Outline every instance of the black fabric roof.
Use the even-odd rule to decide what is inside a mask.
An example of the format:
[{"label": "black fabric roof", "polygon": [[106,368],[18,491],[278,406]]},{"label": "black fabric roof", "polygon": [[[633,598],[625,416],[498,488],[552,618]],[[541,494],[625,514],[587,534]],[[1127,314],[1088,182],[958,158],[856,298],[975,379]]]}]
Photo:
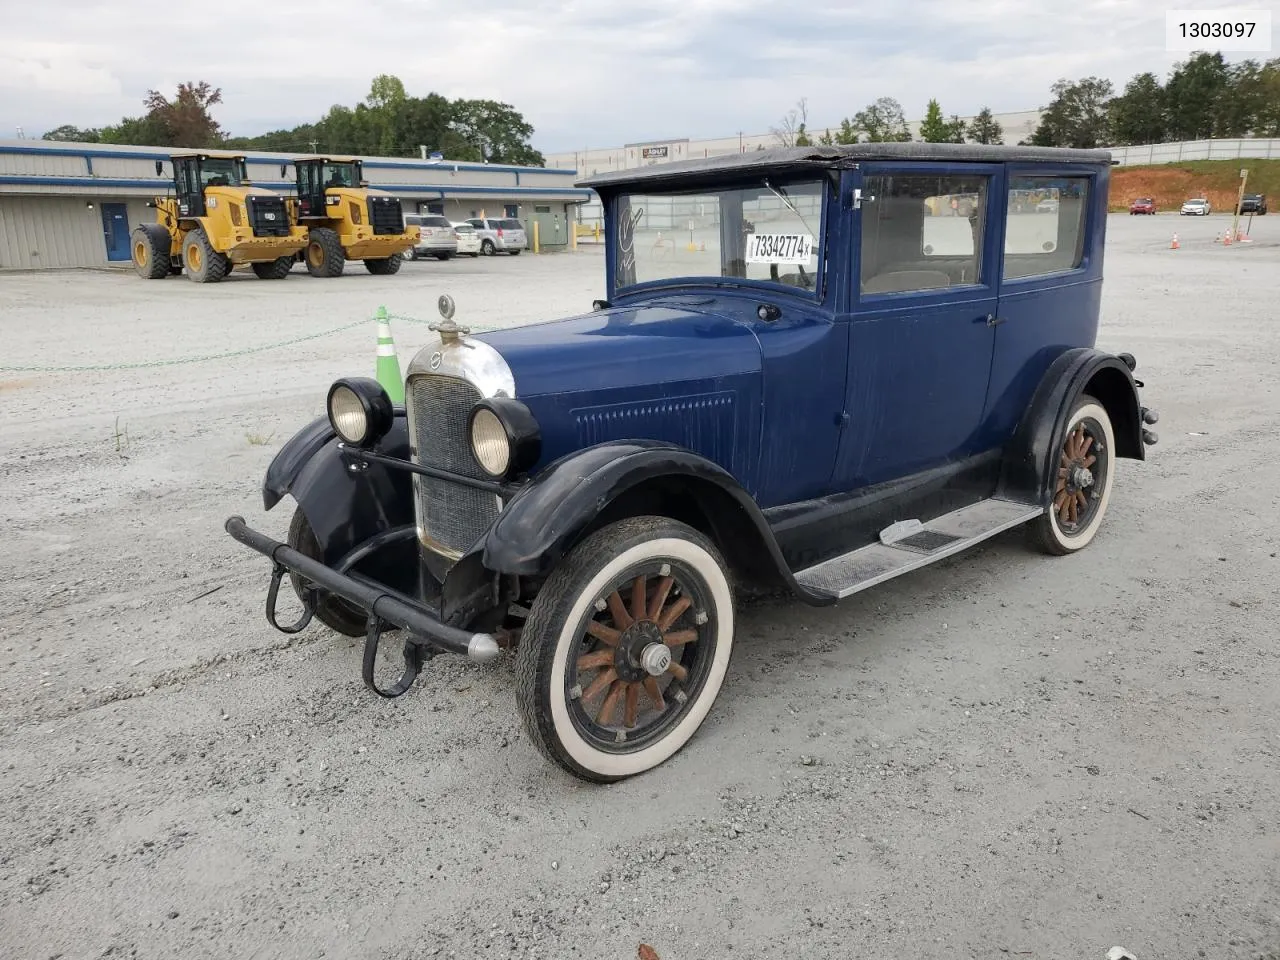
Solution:
[{"label": "black fabric roof", "polygon": [[1111,164],[1110,151],[1018,146],[913,142],[895,142],[828,146],[778,148],[666,163],[601,173],[579,180],[576,186],[610,190],[629,185],[654,186],[669,182],[694,181],[723,175],[790,172],[846,166],[859,161],[886,160],[895,161],[1059,163]]}]

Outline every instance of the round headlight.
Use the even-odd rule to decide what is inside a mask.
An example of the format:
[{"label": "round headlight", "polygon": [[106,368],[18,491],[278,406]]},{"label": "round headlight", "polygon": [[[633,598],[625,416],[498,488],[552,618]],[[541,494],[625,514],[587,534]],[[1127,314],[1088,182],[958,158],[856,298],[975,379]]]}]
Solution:
[{"label": "round headlight", "polygon": [[332,425],[341,438],[348,443],[356,445],[362,444],[368,432],[369,424],[365,405],[357,394],[348,386],[340,385],[332,390],[329,397],[329,417]]},{"label": "round headlight", "polygon": [[474,457],[481,467],[492,476],[500,477],[506,474],[511,462],[511,446],[506,429],[500,419],[489,409],[483,407],[476,410],[471,421],[471,445]]}]

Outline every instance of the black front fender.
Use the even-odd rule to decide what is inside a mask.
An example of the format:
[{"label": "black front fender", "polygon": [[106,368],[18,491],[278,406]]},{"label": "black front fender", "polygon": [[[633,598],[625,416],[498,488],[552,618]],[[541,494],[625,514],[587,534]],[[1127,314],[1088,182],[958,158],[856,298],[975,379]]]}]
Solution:
[{"label": "black front fender", "polygon": [[679,519],[697,520],[719,545],[732,565],[757,564],[753,574],[766,574],[812,602],[822,602],[795,582],[768,524],[751,495],[724,468],[685,448],[658,441],[637,440],[605,443],[574,452],[547,466],[509,501],[482,540],[471,551],[480,555],[485,569],[501,574],[529,577],[547,576],[574,544],[600,520],[617,519],[615,506],[633,504],[642,511],[656,502],[634,494],[661,492],[667,503],[681,506]]},{"label": "black front fender", "polygon": [[[406,471],[344,457],[338,447],[339,441],[326,417],[310,423],[285,443],[268,468],[263,482],[263,503],[268,511],[287,494],[291,494],[307,518],[322,551],[321,561],[331,565],[368,539],[391,528],[415,523],[411,475]],[[376,453],[405,460],[409,458],[407,422],[403,408],[397,408],[391,430],[373,448]]]},{"label": "black front fender", "polygon": [[1042,377],[1033,398],[1010,443],[1004,459],[1002,486],[1005,495],[1029,499],[1035,503],[1048,504],[1053,477],[1051,467],[1065,439],[1066,422],[1071,407],[1082,393],[1092,394],[1107,410],[1115,432],[1117,457],[1145,460],[1145,449],[1142,433],[1142,411],[1134,378],[1130,369],[1121,357],[1091,348],[1073,348],[1059,355]]}]

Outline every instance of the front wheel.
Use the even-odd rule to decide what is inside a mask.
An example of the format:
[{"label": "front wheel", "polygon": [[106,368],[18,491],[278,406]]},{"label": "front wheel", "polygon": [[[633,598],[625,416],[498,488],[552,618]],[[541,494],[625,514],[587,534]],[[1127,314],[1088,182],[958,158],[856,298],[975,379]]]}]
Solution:
[{"label": "front wheel", "polygon": [[1113,428],[1107,411],[1096,399],[1088,395],[1080,395],[1068,420],[1053,483],[1053,497],[1044,514],[1032,522],[1030,529],[1033,540],[1042,550],[1053,555],[1064,555],[1081,550],[1092,541],[1101,525],[1113,487],[1115,443]]},{"label": "front wheel", "polygon": [[482,253],[486,256],[492,256],[496,253],[496,248],[493,242],[486,238],[482,243]]},{"label": "front wheel", "polygon": [[387,258],[367,259],[363,261],[368,273],[375,275],[391,275],[398,272],[402,262],[401,254],[395,254]]},{"label": "front wheel", "polygon": [[294,255],[287,255],[271,261],[256,262],[251,265],[253,271],[258,278],[268,280],[278,280],[286,278],[291,271],[295,260]]},{"label": "front wheel", "polygon": [[668,759],[690,740],[708,713],[722,685],[730,661],[734,631],[733,593],[723,559],[709,539],[686,525],[664,517],[640,517],[619,521],[591,534],[566,556],[539,591],[521,635],[516,664],[517,702],[526,732],[545,757],[586,781],[611,782],[652,769]]},{"label": "front wheel", "polygon": [[[367,617],[362,611],[342,599],[320,591],[315,616],[319,621],[337,632],[354,638],[366,635]],[[310,559],[323,562],[322,552],[314,532],[300,506],[295,511],[289,528],[287,544]],[[289,571],[290,581],[299,599],[304,602],[308,583],[294,571]]]}]

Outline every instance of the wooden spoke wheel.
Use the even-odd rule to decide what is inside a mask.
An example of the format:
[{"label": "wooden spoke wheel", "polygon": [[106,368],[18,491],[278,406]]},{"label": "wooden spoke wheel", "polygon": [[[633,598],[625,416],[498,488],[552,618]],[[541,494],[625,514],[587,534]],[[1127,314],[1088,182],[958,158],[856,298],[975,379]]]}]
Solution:
[{"label": "wooden spoke wheel", "polygon": [[1033,532],[1042,547],[1054,555],[1074,552],[1088,545],[1097,533],[1108,504],[1114,478],[1113,465],[1115,443],[1113,430],[1107,411],[1093,398],[1084,394],[1074,406],[1067,423],[1057,462],[1054,468],[1051,501],[1044,515],[1034,523]]},{"label": "wooden spoke wheel", "polygon": [[655,767],[680,749],[700,726],[722,684],[732,648],[733,622],[732,593],[725,566],[714,545],[692,528],[665,518],[645,517],[620,521],[595,533],[570,552],[540,590],[524,628],[518,653],[517,697],[527,732],[546,756],[583,779],[614,781]]}]

